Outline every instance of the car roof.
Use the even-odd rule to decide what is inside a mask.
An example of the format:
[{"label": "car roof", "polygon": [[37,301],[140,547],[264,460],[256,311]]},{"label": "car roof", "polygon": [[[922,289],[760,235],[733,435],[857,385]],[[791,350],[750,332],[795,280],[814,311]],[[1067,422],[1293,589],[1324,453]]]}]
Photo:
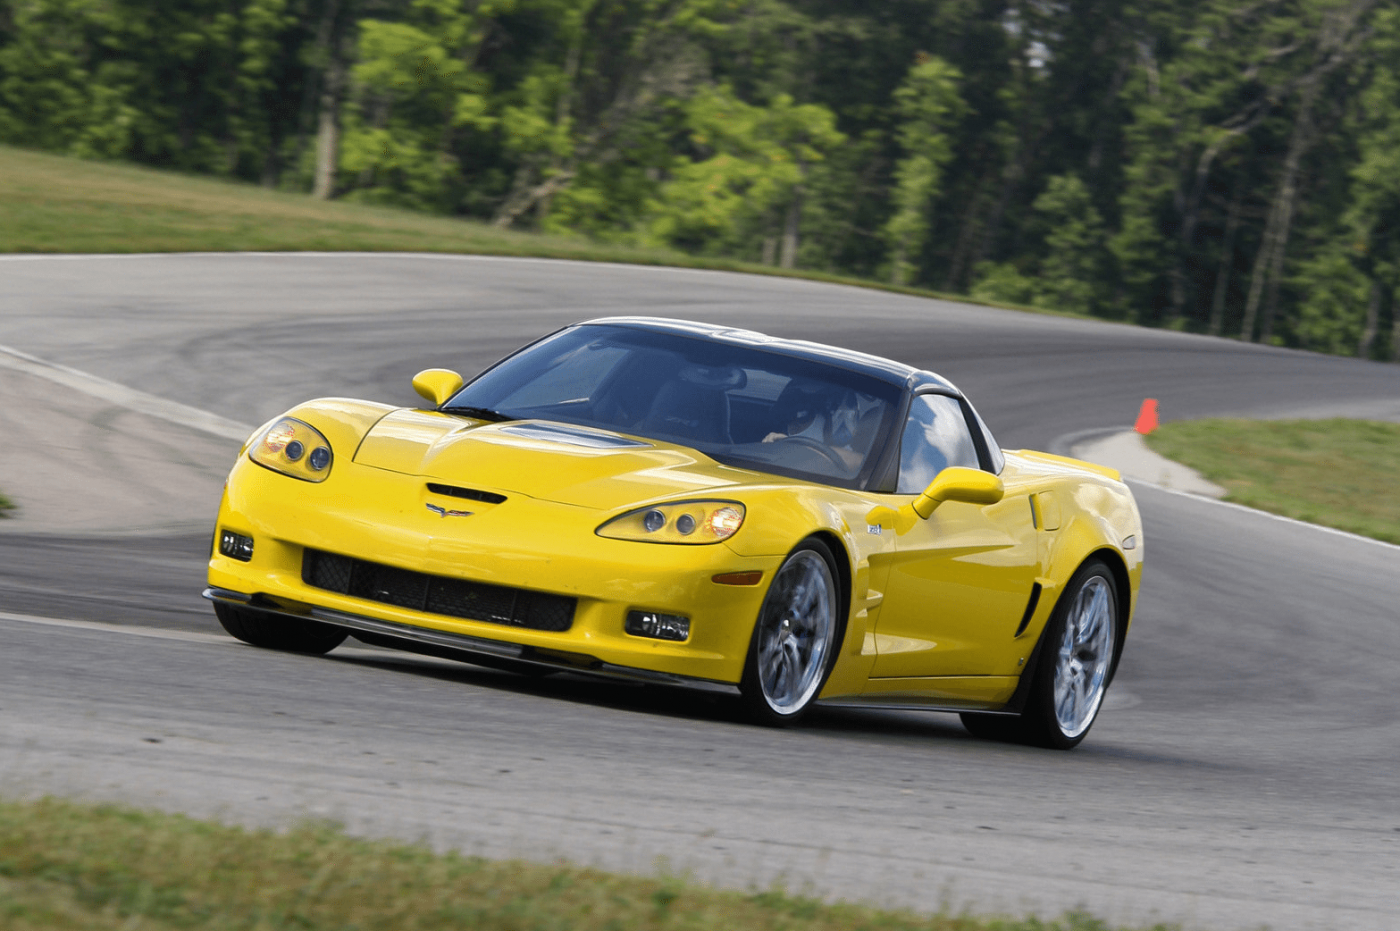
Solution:
[{"label": "car roof", "polygon": [[861,373],[909,390],[930,386],[960,394],[953,384],[934,373],[918,369],[882,357],[810,341],[785,339],[746,329],[667,318],[636,316],[616,316],[581,321],[578,326],[609,325],[699,337],[715,341],[760,348],[781,354],[814,360]]}]

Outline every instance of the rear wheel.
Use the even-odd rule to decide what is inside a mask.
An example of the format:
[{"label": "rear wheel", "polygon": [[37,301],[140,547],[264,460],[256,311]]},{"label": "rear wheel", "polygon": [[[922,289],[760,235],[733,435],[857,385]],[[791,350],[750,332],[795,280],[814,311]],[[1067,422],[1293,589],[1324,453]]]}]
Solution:
[{"label": "rear wheel", "polygon": [[840,603],[833,558],[827,545],[813,538],[799,545],[784,561],[771,582],[753,632],[740,689],[751,718],[767,725],[786,725],[796,721],[804,715],[820,691],[833,664],[839,642]]},{"label": "rear wheel", "polygon": [[237,639],[255,646],[284,651],[311,654],[324,654],[341,644],[349,634],[346,630],[316,622],[223,603],[215,602],[214,607],[217,618],[226,631]]},{"label": "rear wheel", "polygon": [[965,713],[961,717],[968,730],[978,737],[1027,743],[1057,749],[1071,749],[1085,738],[1100,709],[1112,670],[1118,633],[1118,600],[1114,576],[1102,562],[1092,559],[1077,570],[1056,608],[1044,635],[1041,653],[1023,712],[1019,716]]}]

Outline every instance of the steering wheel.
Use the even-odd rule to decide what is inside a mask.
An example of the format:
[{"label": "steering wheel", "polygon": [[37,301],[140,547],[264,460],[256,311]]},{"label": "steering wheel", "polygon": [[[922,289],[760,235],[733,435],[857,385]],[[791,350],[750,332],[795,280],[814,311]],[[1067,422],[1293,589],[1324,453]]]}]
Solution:
[{"label": "steering wheel", "polygon": [[778,442],[799,444],[817,451],[821,454],[838,469],[839,474],[846,474],[849,470],[849,465],[830,447],[809,437],[797,435],[782,437]]}]

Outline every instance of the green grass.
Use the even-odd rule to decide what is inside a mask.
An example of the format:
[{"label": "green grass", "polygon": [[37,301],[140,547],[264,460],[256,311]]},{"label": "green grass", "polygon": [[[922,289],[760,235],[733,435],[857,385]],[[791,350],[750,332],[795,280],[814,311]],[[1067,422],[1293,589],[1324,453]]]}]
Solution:
[{"label": "green grass", "polygon": [[1165,423],[1147,438],[1148,445],[1160,454],[1191,467],[1227,490],[1226,500],[1297,519],[1335,528],[1394,543],[1400,543],[1400,494],[1396,493],[1400,464],[1400,424],[1354,420],[1260,421],[1218,419]]},{"label": "green grass", "polygon": [[0,520],[9,517],[16,506],[12,500],[2,493],[0,493]]},{"label": "green grass", "polygon": [[126,253],[184,251],[282,251],[335,250],[460,252],[672,263],[683,257],[660,250],[625,249],[593,243],[581,237],[531,235],[407,211],[329,202],[252,186],[121,164],[90,161],[0,146],[0,252]]},{"label": "green grass", "polygon": [[351,203],[318,201],[305,195],[274,191],[256,186],[117,163],[89,161],[0,145],[0,253],[131,253],[209,251],[405,251],[558,258],[727,270],[794,277],[1043,313],[1058,313],[1041,309],[981,302],[961,296],[812,271],[788,270],[730,259],[596,241],[583,236],[538,234],[498,229],[484,223]]},{"label": "green grass", "polygon": [[820,901],[773,891],[743,893],[714,890],[673,877],[638,878],[558,864],[547,865],[433,853],[425,847],[351,838],[333,826],[308,823],[285,833],[246,830],[179,816],[46,799],[29,803],[0,802],[0,928],[21,931],[61,928],[77,931],[199,929],[276,931],[462,929],[485,931],[681,929],[688,931],[846,931],[1107,931],[1106,926],[1087,915],[1070,915],[1057,922],[921,915]]}]

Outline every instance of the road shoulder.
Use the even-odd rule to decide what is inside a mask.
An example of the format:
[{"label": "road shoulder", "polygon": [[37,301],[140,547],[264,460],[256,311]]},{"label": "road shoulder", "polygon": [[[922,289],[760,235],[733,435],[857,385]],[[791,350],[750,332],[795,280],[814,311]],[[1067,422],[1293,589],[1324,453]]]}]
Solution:
[{"label": "road shoulder", "polygon": [[1172,490],[1218,499],[1226,493],[1224,488],[1206,479],[1197,471],[1160,455],[1148,447],[1140,434],[1132,430],[1124,430],[1096,436],[1070,445],[1071,456],[1111,467],[1118,470],[1124,478],[1148,483]]}]

